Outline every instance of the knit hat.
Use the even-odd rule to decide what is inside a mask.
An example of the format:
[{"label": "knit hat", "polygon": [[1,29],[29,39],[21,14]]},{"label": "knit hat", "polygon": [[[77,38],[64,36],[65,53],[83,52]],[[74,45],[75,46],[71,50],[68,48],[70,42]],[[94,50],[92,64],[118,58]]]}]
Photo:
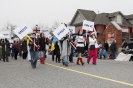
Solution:
[{"label": "knit hat", "polygon": [[91,35],[95,34],[95,32],[90,32],[90,36]]}]

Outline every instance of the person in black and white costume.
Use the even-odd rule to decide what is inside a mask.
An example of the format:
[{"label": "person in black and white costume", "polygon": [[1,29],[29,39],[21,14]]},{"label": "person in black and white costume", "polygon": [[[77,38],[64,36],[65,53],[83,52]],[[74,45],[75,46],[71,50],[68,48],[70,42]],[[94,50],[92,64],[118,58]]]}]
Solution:
[{"label": "person in black and white costume", "polygon": [[82,54],[84,51],[84,46],[85,40],[82,34],[82,30],[81,29],[78,33],[78,37],[77,35],[75,39],[76,48],[78,52],[78,54],[77,65],[81,65],[79,63],[79,60],[83,66],[84,64],[84,63],[82,59]]}]

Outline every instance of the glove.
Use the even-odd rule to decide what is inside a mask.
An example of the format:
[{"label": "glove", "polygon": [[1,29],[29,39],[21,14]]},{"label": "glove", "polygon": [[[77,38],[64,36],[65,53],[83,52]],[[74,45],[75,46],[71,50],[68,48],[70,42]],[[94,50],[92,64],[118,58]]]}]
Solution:
[{"label": "glove", "polygon": [[75,46],[77,45],[73,42],[70,42]]},{"label": "glove", "polygon": [[34,44],[34,40],[33,40],[29,43]]},{"label": "glove", "polygon": [[86,41],[89,39],[85,38]]},{"label": "glove", "polygon": [[39,44],[37,47],[36,45],[36,49],[39,50],[40,48]]}]

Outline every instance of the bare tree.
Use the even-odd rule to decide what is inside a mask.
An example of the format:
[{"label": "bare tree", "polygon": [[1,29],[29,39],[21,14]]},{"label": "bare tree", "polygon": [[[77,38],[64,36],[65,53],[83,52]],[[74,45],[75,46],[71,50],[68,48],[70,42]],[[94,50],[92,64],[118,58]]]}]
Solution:
[{"label": "bare tree", "polygon": [[3,30],[8,30],[12,32],[12,31],[18,26],[11,24],[8,20],[6,25],[5,23]]}]

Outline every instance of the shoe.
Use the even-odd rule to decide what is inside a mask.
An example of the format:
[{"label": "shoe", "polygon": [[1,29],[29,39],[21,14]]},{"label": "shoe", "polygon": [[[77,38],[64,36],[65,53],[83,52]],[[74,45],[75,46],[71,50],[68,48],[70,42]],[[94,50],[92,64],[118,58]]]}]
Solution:
[{"label": "shoe", "polygon": [[84,62],[82,62],[82,65],[84,65]]},{"label": "shoe", "polygon": [[32,69],[35,69],[35,67],[32,67]]},{"label": "shoe", "polygon": [[90,63],[88,62],[87,62],[88,64]]},{"label": "shoe", "polygon": [[77,60],[77,63],[75,64],[80,65],[79,62],[79,57]]},{"label": "shoe", "polygon": [[83,66],[84,64],[84,63],[82,59],[83,58],[79,58],[80,61]]},{"label": "shoe", "polygon": [[96,63],[93,63],[93,65],[96,65]]}]

